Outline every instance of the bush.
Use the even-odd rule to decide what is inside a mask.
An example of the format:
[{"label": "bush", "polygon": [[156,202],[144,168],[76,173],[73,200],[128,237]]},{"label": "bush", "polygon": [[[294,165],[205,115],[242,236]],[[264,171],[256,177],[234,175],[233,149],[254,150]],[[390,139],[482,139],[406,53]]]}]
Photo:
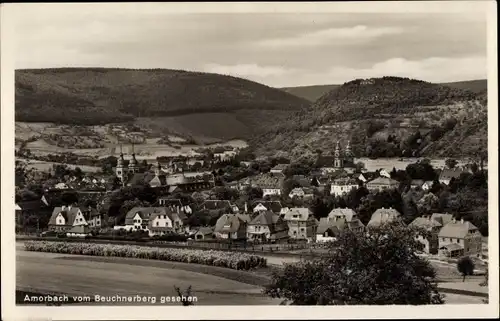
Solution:
[{"label": "bush", "polygon": [[129,245],[96,244],[88,243],[80,243],[37,241],[28,241],[24,243],[26,251],[48,252],[68,254],[100,256],[126,257],[191,263],[223,267],[240,270],[247,270],[260,267],[266,267],[267,263],[266,259],[261,257],[242,253],[217,251],[211,250],[175,249],[160,248]]},{"label": "bush", "polygon": [[467,257],[462,257],[457,263],[457,269],[463,276],[463,281],[465,281],[465,277],[468,275],[473,275],[475,266],[474,267],[474,263],[470,257],[466,256]]}]

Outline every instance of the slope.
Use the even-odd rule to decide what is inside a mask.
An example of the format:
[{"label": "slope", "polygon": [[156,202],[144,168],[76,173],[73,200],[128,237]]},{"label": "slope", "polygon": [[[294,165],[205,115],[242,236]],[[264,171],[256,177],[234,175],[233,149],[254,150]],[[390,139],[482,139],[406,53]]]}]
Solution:
[{"label": "slope", "polygon": [[[256,139],[257,144],[267,146],[260,151],[266,154],[276,150],[287,154],[293,158],[305,155],[313,156],[318,149],[327,152],[333,150],[336,140],[350,141],[356,155],[372,157],[415,156],[433,156],[441,153],[451,153],[427,146],[432,145],[439,146],[438,141],[446,138],[448,143],[454,142],[450,132],[468,129],[470,136],[484,137],[484,122],[478,121],[473,126],[463,122],[467,117],[476,119],[481,113],[477,112],[484,109],[484,97],[473,92],[412,79],[395,77],[382,77],[384,78],[359,79],[348,82],[322,96],[312,105],[297,112],[270,132]],[[457,146],[453,154],[468,154],[472,152]],[[457,126],[463,123],[465,127]]]},{"label": "slope", "polygon": [[[332,90],[341,86],[341,85],[332,85],[298,86],[300,87],[285,87],[280,89],[284,91],[313,102],[315,101],[328,92]],[[477,93],[487,90],[487,79],[482,79],[480,80],[474,80],[454,82],[445,83],[441,83],[441,85],[446,86],[453,88],[467,90]]]},{"label": "slope", "polygon": [[[97,68],[64,68],[58,69],[16,70],[16,121],[27,122],[47,122],[63,124],[96,125],[111,123],[132,122],[139,118],[180,117],[201,114],[221,113],[230,115],[225,124],[224,138],[242,138],[241,135],[251,135],[260,128],[268,117],[269,111],[275,111],[286,115],[293,111],[307,106],[310,102],[279,90],[240,78],[214,74],[162,69],[140,70]],[[242,131],[239,122],[246,123],[246,118],[250,118],[248,128]],[[198,125],[202,127],[221,126],[210,121]],[[233,126],[231,118],[239,120]],[[195,117],[193,121],[200,121],[200,117]]]}]

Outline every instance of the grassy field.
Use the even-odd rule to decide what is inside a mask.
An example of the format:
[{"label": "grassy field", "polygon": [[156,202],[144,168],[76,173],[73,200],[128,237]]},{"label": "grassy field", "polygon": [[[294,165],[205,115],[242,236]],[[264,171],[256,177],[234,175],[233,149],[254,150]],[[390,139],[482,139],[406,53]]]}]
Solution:
[{"label": "grassy field", "polygon": [[[148,264],[132,264],[130,260],[124,260],[120,258],[109,258],[108,262],[92,260],[71,259],[72,256],[25,252],[18,247],[16,255],[17,270],[16,277],[16,287],[20,289],[43,293],[49,292],[64,293],[71,295],[101,296],[128,295],[154,296],[158,298],[162,296],[176,296],[174,285],[184,289],[192,285],[193,294],[198,300],[197,305],[277,305],[281,301],[271,299],[261,294],[261,287],[210,274],[185,270],[178,264],[152,265],[150,261],[141,260]],[[61,259],[68,256],[70,259]]]}]

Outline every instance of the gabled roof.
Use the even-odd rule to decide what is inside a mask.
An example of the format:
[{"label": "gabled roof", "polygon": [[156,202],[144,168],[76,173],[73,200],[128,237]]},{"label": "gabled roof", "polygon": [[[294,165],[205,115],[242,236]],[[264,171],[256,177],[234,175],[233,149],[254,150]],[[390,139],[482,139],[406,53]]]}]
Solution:
[{"label": "gabled roof", "polygon": [[260,225],[271,226],[275,224],[276,224],[280,217],[276,214],[270,211],[263,211],[258,214],[254,219],[249,222],[249,225]]},{"label": "gabled roof", "polygon": [[392,179],[385,177],[380,177],[368,182],[367,185],[380,185],[395,186],[399,186],[399,182],[393,179]]},{"label": "gabled roof", "polygon": [[440,227],[443,225],[442,224],[435,220],[429,217],[418,217],[414,219],[409,225],[410,226],[418,227],[426,229],[431,229],[436,227]]},{"label": "gabled roof", "polygon": [[422,186],[425,182],[425,181],[420,179],[416,179],[411,181],[411,186],[418,186],[418,187]]},{"label": "gabled roof", "polygon": [[345,218],[346,220],[346,222],[351,222],[355,217],[356,219],[357,215],[352,209],[348,208],[335,208],[328,214],[328,218],[332,218],[336,216],[341,216]]},{"label": "gabled roof", "polygon": [[27,201],[21,201],[16,203],[17,206],[23,211],[33,210],[37,210],[43,207],[46,207],[44,203],[39,199],[35,200]]},{"label": "gabled roof", "polygon": [[333,233],[337,234],[341,232],[340,231],[339,228],[325,217],[326,218],[320,218],[320,220],[317,229],[317,234],[323,234],[328,230],[330,229]]},{"label": "gabled roof", "polygon": [[456,169],[458,168],[450,169],[446,168],[442,170],[439,176],[439,180],[450,180],[453,178],[457,178],[463,173],[465,173],[466,172],[461,169]]},{"label": "gabled roof", "polygon": [[141,218],[141,219],[146,221],[149,220],[154,213],[163,213],[161,210],[165,208],[153,207],[135,207],[128,211],[125,218],[125,224],[127,225],[131,225],[134,223],[133,220],[137,213]]},{"label": "gabled roof", "polygon": [[439,233],[439,237],[446,237],[463,239],[470,233],[478,232],[478,228],[471,223],[467,221],[453,221],[443,226]]},{"label": "gabled roof", "polygon": [[149,185],[152,186],[166,186],[167,184],[166,176],[164,175],[154,176],[149,182]]},{"label": "gabled roof", "polygon": [[56,219],[59,214],[62,214],[65,220],[66,225],[72,225],[75,220],[76,216],[80,210],[80,209],[81,208],[72,206],[71,208],[69,207],[55,207],[53,211],[50,219],[48,224],[51,225],[56,225]]},{"label": "gabled roof", "polygon": [[[306,221],[311,217],[312,219],[312,211],[308,208],[290,208],[288,212],[286,213],[285,214],[284,219],[288,221],[289,220],[297,220]],[[296,215],[299,217],[294,217]]]},{"label": "gabled roof", "polygon": [[441,247],[441,249],[444,248],[449,251],[453,251],[462,250],[463,248],[460,244],[456,243],[449,243],[451,244],[447,244]]},{"label": "gabled roof", "polygon": [[255,207],[261,204],[268,210],[273,211],[271,212],[277,213],[281,212],[282,208],[283,208],[281,202],[279,201],[255,201],[251,203],[249,208],[253,209],[251,210],[253,211]]},{"label": "gabled roof", "polygon": [[444,213],[434,213],[431,215],[431,219],[436,221],[442,225],[443,226],[444,226],[453,220],[453,216],[452,214]]},{"label": "gabled roof", "polygon": [[211,227],[200,227],[196,230],[195,234],[199,234],[198,233],[205,235],[210,235],[214,233],[214,229]]},{"label": "gabled roof", "polygon": [[381,208],[382,209],[377,209],[372,215],[370,220],[367,225],[369,227],[374,227],[382,225],[386,223],[389,223],[394,221],[398,219],[401,215],[397,210],[390,208],[389,209]]},{"label": "gabled roof", "polygon": [[241,225],[249,223],[251,219],[249,215],[235,214],[224,214],[217,220],[216,225],[214,231],[218,233],[233,233],[238,231]]}]

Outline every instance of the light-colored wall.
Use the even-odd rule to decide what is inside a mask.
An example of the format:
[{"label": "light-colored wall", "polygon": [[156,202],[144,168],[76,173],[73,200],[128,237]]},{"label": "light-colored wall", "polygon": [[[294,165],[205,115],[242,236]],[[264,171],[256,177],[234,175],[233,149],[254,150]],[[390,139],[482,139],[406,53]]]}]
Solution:
[{"label": "light-colored wall", "polygon": [[349,192],[353,189],[357,187],[357,185],[334,185],[332,184],[330,192],[331,195],[337,196],[341,196]]},{"label": "light-colored wall", "polygon": [[263,189],[263,196],[272,195],[281,195],[281,190],[279,189]]},{"label": "light-colored wall", "polygon": [[[256,238],[260,238],[262,232],[264,232],[266,238],[268,238],[272,235],[271,234],[269,227],[265,225],[249,225],[247,228],[247,238],[249,239],[253,239],[255,235]],[[260,233],[258,234],[252,234],[254,233]]]}]

